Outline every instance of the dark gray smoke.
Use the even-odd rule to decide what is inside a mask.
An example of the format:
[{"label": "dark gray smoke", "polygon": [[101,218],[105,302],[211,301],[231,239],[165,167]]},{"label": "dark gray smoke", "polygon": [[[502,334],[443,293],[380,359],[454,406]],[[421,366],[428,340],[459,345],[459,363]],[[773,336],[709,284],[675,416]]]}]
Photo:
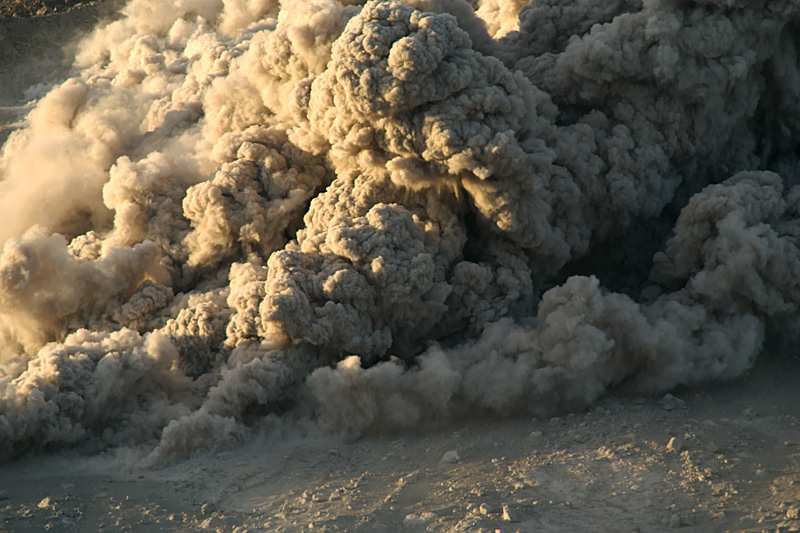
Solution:
[{"label": "dark gray smoke", "polygon": [[42,98],[0,152],[0,384],[0,457],[31,449],[80,444],[90,447],[154,445],[145,465],[240,441],[266,415],[279,413],[321,430],[354,433],[406,428],[475,413],[546,415],[581,408],[621,382],[632,392],[655,395],[679,385],[736,377],[752,365],[767,336],[789,334],[800,304],[800,201],[798,143],[800,139],[800,2],[731,0],[467,2],[460,0],[359,1],[131,0],[119,20],[97,30],[82,46],[74,76]]}]

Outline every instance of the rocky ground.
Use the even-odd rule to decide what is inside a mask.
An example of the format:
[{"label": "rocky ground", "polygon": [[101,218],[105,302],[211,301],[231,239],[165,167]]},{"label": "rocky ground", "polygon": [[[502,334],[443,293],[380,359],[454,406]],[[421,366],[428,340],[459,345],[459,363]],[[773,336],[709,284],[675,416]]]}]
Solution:
[{"label": "rocky ground", "polygon": [[5,0],[0,2],[0,20],[29,17],[39,17],[55,13],[63,13],[81,5],[90,4],[98,0]]},{"label": "rocky ground", "polygon": [[[800,361],[795,355],[778,358],[763,357],[751,373],[731,383],[675,391],[664,398],[606,397],[585,412],[547,420],[488,420],[481,417],[414,434],[372,436],[354,440],[267,435],[242,447],[212,456],[198,456],[160,470],[136,470],[125,453],[88,456],[70,452],[23,458],[0,466],[0,531],[297,531],[624,531],[800,531]],[[0,21],[0,141],[24,120],[28,101],[68,74],[69,43],[101,17],[113,15],[111,0],[48,16]],[[3,10],[14,4],[35,6],[32,2],[3,2]],[[42,79],[40,66],[49,64],[48,79]]]},{"label": "rocky ground", "polygon": [[797,360],[764,361],[747,376],[734,382],[655,398],[607,397],[585,412],[547,420],[472,420],[420,434],[374,436],[353,441],[331,438],[263,437],[243,447],[212,456],[199,456],[160,470],[138,470],[125,467],[125,455],[88,457],[64,454],[18,460],[0,468],[0,531],[259,531],[453,531],[457,532],[576,531],[732,531],[774,532],[800,531],[800,401]]}]

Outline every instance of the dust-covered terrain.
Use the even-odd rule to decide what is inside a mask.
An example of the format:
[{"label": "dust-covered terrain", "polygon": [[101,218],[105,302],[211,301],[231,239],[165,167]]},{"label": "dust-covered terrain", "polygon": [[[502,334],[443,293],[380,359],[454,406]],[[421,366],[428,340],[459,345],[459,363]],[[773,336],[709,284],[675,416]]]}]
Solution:
[{"label": "dust-covered terrain", "polygon": [[66,12],[79,7],[99,1],[97,0],[4,0],[0,2],[0,20],[23,18],[41,17],[50,14]]},{"label": "dust-covered terrain", "polygon": [[242,447],[212,455],[202,455],[159,470],[130,470],[127,457],[67,455],[23,459],[5,465],[0,473],[1,507],[4,531],[271,531],[430,531],[513,532],[594,530],[603,531],[747,531],[756,532],[797,531],[800,527],[800,423],[798,419],[797,371],[770,363],[730,385],[681,392],[660,399],[605,398],[585,412],[547,420],[518,419],[502,422],[484,419],[440,430],[357,439],[278,437],[258,439]]},{"label": "dust-covered terrain", "polygon": [[800,268],[800,127],[799,3],[791,1],[613,2],[465,2],[460,0],[247,2],[134,0],[81,5],[66,11],[0,21],[0,141],[0,461],[0,526],[10,530],[342,530],[532,531],[577,529],[593,523],[602,530],[800,530],[797,333]]}]

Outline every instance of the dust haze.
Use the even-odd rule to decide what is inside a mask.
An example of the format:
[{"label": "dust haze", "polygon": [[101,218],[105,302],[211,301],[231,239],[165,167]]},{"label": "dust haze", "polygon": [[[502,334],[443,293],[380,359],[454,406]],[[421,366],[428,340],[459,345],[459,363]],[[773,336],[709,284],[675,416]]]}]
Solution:
[{"label": "dust haze", "polygon": [[9,134],[0,154],[0,458],[34,450],[78,446],[91,450],[133,446],[142,465],[159,465],[199,452],[235,446],[265,424],[292,424],[310,431],[361,434],[409,429],[477,415],[550,415],[582,409],[614,387],[649,396],[684,385],[734,378],[753,366],[767,339],[791,345],[800,301],[800,162],[796,145],[800,139],[800,2],[784,0],[506,2],[449,0],[378,1],[310,0],[131,0],[116,21],[100,26],[81,44],[71,76],[32,103],[23,127]]}]

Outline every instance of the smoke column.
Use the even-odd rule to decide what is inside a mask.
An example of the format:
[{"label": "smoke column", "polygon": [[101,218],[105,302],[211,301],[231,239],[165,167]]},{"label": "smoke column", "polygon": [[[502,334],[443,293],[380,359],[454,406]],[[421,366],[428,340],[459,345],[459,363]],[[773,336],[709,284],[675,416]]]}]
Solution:
[{"label": "smoke column", "polygon": [[0,459],[38,448],[147,446],[150,465],[243,441],[266,418],[278,416],[324,431],[395,431],[473,414],[550,414],[581,409],[614,386],[639,394],[658,394],[676,386],[736,377],[751,366],[768,338],[789,337],[798,317],[800,285],[800,2],[787,0],[533,0],[453,0],[361,1],[351,0],[131,0],[117,20],[95,30],[81,46],[72,77],[37,101],[22,128],[9,135],[0,157]]}]

